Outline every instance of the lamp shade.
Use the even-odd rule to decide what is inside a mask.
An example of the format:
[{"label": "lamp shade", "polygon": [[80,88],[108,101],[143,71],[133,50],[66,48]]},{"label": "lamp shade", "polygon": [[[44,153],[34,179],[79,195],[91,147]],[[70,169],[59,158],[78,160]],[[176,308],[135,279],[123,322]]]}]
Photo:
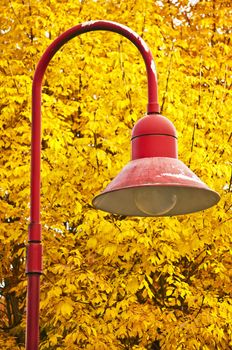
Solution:
[{"label": "lamp shade", "polygon": [[129,216],[170,216],[191,213],[206,209],[214,205],[219,201],[220,197],[218,193],[212,190],[197,177],[184,163],[177,159],[177,140],[175,128],[171,122],[165,117],[158,115],[151,115],[143,118],[134,126],[132,133],[132,159],[113,180],[100,195],[96,196],[93,201],[94,207],[111,213]]},{"label": "lamp shade", "polygon": [[217,193],[211,190],[182,162],[174,158],[153,157],[149,158],[142,158],[134,160],[128,163],[106,188],[102,193],[94,198],[93,205],[97,208],[111,213],[132,216],[170,216],[195,212],[208,208],[217,203],[220,197]]}]

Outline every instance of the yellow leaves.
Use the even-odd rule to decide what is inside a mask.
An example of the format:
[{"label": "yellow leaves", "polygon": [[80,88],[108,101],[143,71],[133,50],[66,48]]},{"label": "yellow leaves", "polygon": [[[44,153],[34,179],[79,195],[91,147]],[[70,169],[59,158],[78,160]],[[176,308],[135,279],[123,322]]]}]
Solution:
[{"label": "yellow leaves", "polygon": [[72,314],[74,308],[73,306],[73,302],[70,300],[72,299],[66,298],[65,301],[61,301],[57,306],[57,312],[61,314],[63,316],[67,318]]},{"label": "yellow leaves", "polygon": [[88,239],[86,247],[89,249],[95,249],[95,246],[96,248],[98,242],[96,238],[94,237],[92,237]]},{"label": "yellow leaves", "polygon": [[53,288],[51,292],[51,295],[55,295],[53,296],[58,297],[62,294],[62,289],[58,286],[57,286],[53,287]]},{"label": "yellow leaves", "polygon": [[225,266],[221,263],[217,262],[218,263],[213,263],[211,264],[212,272],[216,274],[221,274],[222,272],[222,274],[226,272],[226,270]]},{"label": "yellow leaves", "polygon": [[171,289],[167,289],[166,294],[167,297],[171,296],[173,293],[173,289],[169,288]]},{"label": "yellow leaves", "polygon": [[147,248],[152,246],[152,242],[151,238],[145,235],[140,235],[142,236],[138,237],[138,243],[141,243]]},{"label": "yellow leaves", "polygon": [[99,149],[97,149],[96,154],[99,161],[105,161],[107,156],[106,155],[106,154],[103,150]]},{"label": "yellow leaves", "polygon": [[140,287],[145,287],[145,289],[149,298],[151,299],[155,296],[154,295],[147,281],[144,279],[142,282]]},{"label": "yellow leaves", "polygon": [[57,345],[57,344],[59,340],[60,337],[61,339],[61,336],[57,335],[53,334],[55,335],[50,336],[49,338],[49,342],[51,346],[53,346]]},{"label": "yellow leaves", "polygon": [[110,257],[114,256],[116,251],[117,251],[117,246],[114,244],[109,244],[104,248],[103,255],[107,257],[110,256]]},{"label": "yellow leaves", "polygon": [[65,343],[68,347],[68,345],[73,345],[73,343],[77,340],[78,336],[78,335],[75,331],[75,333],[68,334],[65,338]]},{"label": "yellow leaves", "polygon": [[135,293],[136,293],[139,288],[140,284],[138,280],[138,277],[136,276],[133,276],[129,277],[129,278],[127,282],[127,289],[129,292],[134,294]]}]

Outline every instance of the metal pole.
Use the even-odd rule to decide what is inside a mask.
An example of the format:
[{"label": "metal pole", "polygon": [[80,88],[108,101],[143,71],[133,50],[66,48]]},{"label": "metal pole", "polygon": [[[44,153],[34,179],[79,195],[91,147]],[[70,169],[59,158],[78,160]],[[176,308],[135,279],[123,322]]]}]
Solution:
[{"label": "metal pole", "polygon": [[26,272],[28,276],[27,303],[26,345],[26,350],[38,350],[39,342],[39,309],[40,287],[40,276],[42,273],[42,252],[41,235],[40,212],[40,174],[41,152],[41,91],[43,76],[50,61],[57,51],[67,42],[71,39],[83,33],[100,30],[104,30],[117,33],[129,39],[139,50],[143,57],[146,66],[148,82],[148,103],[147,110],[148,114],[155,113],[159,113],[156,70],[154,61],[150,50],[142,38],[136,33],[124,25],[109,21],[90,21],[73,27],[65,32],[56,39],[53,42],[44,53],[37,66],[34,76],[32,90],[32,129],[31,142],[32,146],[31,157],[31,182],[30,215],[30,220],[27,251],[27,263]]}]

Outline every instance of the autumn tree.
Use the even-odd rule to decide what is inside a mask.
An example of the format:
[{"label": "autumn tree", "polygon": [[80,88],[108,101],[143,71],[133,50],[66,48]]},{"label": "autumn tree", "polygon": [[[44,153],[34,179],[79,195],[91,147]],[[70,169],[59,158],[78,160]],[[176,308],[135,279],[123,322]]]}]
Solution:
[{"label": "autumn tree", "polygon": [[133,124],[145,113],[147,86],[144,63],[137,49],[126,39],[114,33],[100,32],[88,33],[72,40],[57,53],[48,67],[43,86],[42,187],[42,213],[44,256],[44,271],[41,289],[41,350],[55,349],[124,350],[228,349],[232,346],[231,255],[231,191],[232,185],[231,150],[231,11],[230,1],[210,0],[201,1],[107,0],[82,0],[78,1],[40,0],[2,0],[0,6],[0,81],[1,180],[0,185],[0,274],[0,347],[6,349],[22,349],[24,344],[26,296],[25,251],[29,213],[30,134],[31,110],[31,83],[36,64],[47,46],[60,34],[76,24],[93,19],[107,19],[125,24],[140,34],[152,50],[157,65],[161,111],[176,125],[179,138],[179,157],[211,187],[223,196],[216,207],[196,214],[167,218],[132,218],[108,214],[92,209],[91,200],[120,170],[130,159],[129,141]]}]

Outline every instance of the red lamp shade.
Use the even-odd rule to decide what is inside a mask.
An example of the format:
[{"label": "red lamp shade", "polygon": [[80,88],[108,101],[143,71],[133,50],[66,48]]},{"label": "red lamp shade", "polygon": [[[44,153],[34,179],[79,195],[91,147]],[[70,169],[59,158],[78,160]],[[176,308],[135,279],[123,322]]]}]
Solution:
[{"label": "red lamp shade", "polygon": [[166,118],[160,115],[149,115],[139,120],[132,130],[132,159],[113,180],[102,193],[94,198],[93,205],[97,208],[111,213],[132,216],[170,216],[190,213],[206,209],[216,204],[220,198],[218,194],[206,186],[184,163],[177,159],[177,141],[175,128],[171,122]]}]

